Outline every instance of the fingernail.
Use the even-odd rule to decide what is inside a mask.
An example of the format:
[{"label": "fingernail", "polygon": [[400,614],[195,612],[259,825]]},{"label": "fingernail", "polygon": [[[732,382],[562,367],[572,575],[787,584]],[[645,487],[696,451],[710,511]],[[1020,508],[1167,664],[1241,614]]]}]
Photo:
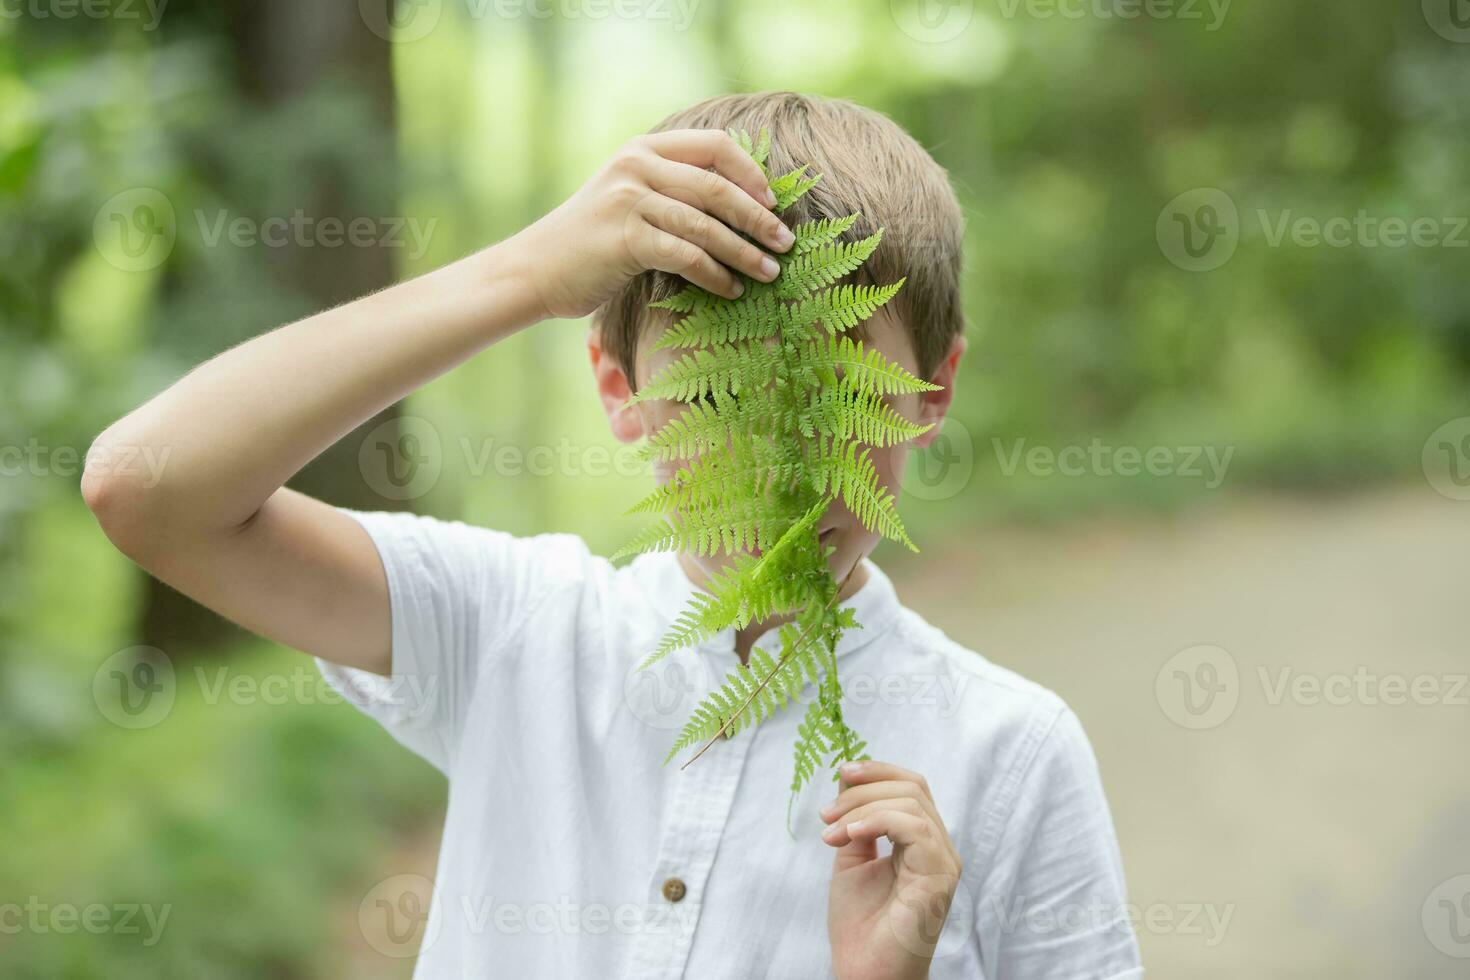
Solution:
[{"label": "fingernail", "polygon": [[830,842],[836,839],[839,835],[842,829],[841,825],[833,825],[825,830],[821,835],[823,839]]},{"label": "fingernail", "polygon": [[767,206],[774,208],[778,202],[775,193],[768,187],[766,187],[764,195],[764,200]]},{"label": "fingernail", "polygon": [[847,825],[847,831],[849,835],[852,835],[860,830],[865,825],[865,821],[855,821]]},{"label": "fingernail", "polygon": [[862,770],[862,764],[859,762],[848,762],[839,767],[840,774],[845,777],[852,777],[858,775]]},{"label": "fingernail", "polygon": [[836,810],[837,801],[833,800],[821,808],[819,812],[824,819],[828,818]]},{"label": "fingernail", "polygon": [[778,248],[783,250],[793,244],[795,240],[794,233],[787,227],[783,223],[778,229],[773,236],[773,240]]},{"label": "fingernail", "polygon": [[742,283],[738,281],[735,281],[731,290],[731,298],[737,298],[744,293],[744,287]]},{"label": "fingernail", "polygon": [[779,275],[780,267],[776,261],[768,256],[763,256],[760,267],[763,277],[769,281],[773,280]]}]

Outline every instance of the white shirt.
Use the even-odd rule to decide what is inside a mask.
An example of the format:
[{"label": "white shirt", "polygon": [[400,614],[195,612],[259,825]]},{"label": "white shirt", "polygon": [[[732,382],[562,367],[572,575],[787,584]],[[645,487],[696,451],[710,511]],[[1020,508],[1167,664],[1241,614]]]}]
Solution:
[{"label": "white shirt", "polygon": [[[686,770],[662,760],[691,709],[737,665],[731,629],[642,673],[636,670],[695,589],[672,554],[650,554],[617,568],[568,534],[525,537],[408,515],[354,514],[377,543],[392,594],[392,679],[322,663],[329,682],[450,779],[446,822],[416,978],[812,978],[832,975],[825,912],[834,850],[820,840],[819,809],[835,796],[835,784],[821,771],[793,807],[790,837],[786,822],[795,728],[804,703],[717,745]],[[899,603],[888,577],[869,563],[869,580],[849,602],[863,628],[845,634],[837,651],[849,719],[875,757],[923,773],[963,862],[963,878],[942,934],[930,976],[1000,980],[1141,976],[1116,839],[1095,760],[1077,719],[1057,696],[959,646]],[[412,914],[416,906],[399,896],[368,896],[361,914]],[[774,631],[756,645],[777,647]]]}]

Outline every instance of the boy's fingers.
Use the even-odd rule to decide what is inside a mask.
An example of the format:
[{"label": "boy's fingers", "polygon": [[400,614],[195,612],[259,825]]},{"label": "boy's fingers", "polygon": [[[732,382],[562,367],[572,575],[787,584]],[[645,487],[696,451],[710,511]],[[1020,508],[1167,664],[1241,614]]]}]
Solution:
[{"label": "boy's fingers", "polygon": [[634,256],[643,267],[673,273],[710,292],[732,299],[737,298],[743,291],[743,286],[733,274],[697,245],[650,225],[645,225],[646,234],[640,235],[633,245]]},{"label": "boy's fingers", "polygon": [[652,134],[647,137],[648,145],[663,157],[702,169],[712,167],[742,188],[751,199],[768,208],[776,205],[776,200],[768,185],[766,176],[752,158],[725,132],[718,130],[685,129]]},{"label": "boy's fingers", "polygon": [[888,763],[872,760],[846,763],[839,769],[843,782],[848,786],[853,786],[887,780],[896,780],[909,782],[915,784],[923,794],[932,801],[932,794],[926,779],[919,773]]},{"label": "boy's fingers", "polygon": [[854,842],[868,842],[886,835],[895,845],[914,846],[938,844],[930,822],[914,803],[903,806],[901,801],[887,800],[861,808],[850,815],[853,819],[841,821],[826,830],[822,835],[824,842],[832,846],[841,847]]},{"label": "boy's fingers", "polygon": [[648,179],[651,187],[661,193],[697,207],[719,219],[727,225],[751,236],[774,251],[785,252],[793,244],[794,236],[775,214],[754,201],[740,188],[719,174],[692,165],[666,160],[657,160],[651,165]]},{"label": "boy's fingers", "polygon": [[932,799],[925,794],[912,782],[904,780],[882,780],[877,782],[861,784],[843,790],[834,801],[823,808],[820,815],[823,822],[832,823],[859,807],[885,799],[911,799],[918,803],[935,823],[943,825]]},{"label": "boy's fingers", "polygon": [[660,195],[651,195],[641,208],[645,220],[654,226],[698,246],[722,264],[765,282],[775,280],[781,268],[774,260],[719,221],[698,209],[678,200]]}]

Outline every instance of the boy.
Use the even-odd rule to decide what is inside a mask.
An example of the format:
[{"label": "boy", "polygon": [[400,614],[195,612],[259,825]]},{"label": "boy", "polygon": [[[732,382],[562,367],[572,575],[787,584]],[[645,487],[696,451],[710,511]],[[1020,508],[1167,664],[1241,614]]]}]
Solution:
[{"label": "boy", "polygon": [[[264,335],[210,361],[99,436],[99,446],[167,446],[171,465],[156,486],[88,471],[82,491],[110,539],[148,571],[259,634],[317,656],[332,683],[450,778],[449,805],[419,977],[1134,977],[1140,972],[1113,829],[1090,748],[1075,717],[1056,696],[964,650],[900,605],[886,576],[864,558],[877,540],[838,505],[820,523],[835,568],[858,566],[841,595],[864,628],[847,633],[837,651],[842,677],[912,684],[912,704],[852,703],[847,715],[881,760],[847,766],[834,800],[817,785],[797,801],[791,838],[783,827],[795,709],[718,744],[687,770],[661,765],[670,733],[647,723],[625,681],[716,564],[687,554],[649,554],[618,570],[567,534],[525,538],[407,515],[347,513],[282,487],[299,468],[365,419],[493,343],[544,318],[597,315],[588,343],[595,381],[616,437],[631,442],[677,413],[674,403],[623,404],[668,358],[650,343],[666,322],[645,309],[680,276],[720,295],[738,295],[741,275],[768,282],[792,239],[757,167],[723,130],[770,131],[773,173],[805,162],[824,179],[784,220],[862,213],[856,234],[884,225],[886,239],[865,270],[879,283],[909,277],[894,302],[864,326],[867,342],[941,389],[894,403],[912,421],[939,423],[948,408],[964,343],[957,291],[962,219],[942,169],[891,120],[846,102],[769,92],[715,99],[680,113],[624,147],[567,202],[516,236],[428,275]],[[755,623],[670,657],[701,698],[777,624]],[[571,909],[548,926],[508,928],[495,909]],[[895,489],[903,450],[876,455],[882,480]],[[961,697],[939,711],[919,687]]]}]

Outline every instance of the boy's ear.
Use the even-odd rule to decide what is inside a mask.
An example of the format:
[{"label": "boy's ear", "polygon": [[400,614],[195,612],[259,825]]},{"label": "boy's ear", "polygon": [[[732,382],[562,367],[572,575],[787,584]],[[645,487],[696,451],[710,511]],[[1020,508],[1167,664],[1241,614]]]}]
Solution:
[{"label": "boy's ear", "polygon": [[944,358],[928,380],[940,386],[939,390],[924,392],[920,394],[919,419],[920,424],[932,424],[932,428],[913,440],[913,445],[921,448],[929,446],[938,436],[939,428],[953,401],[956,376],[959,362],[968,344],[962,335],[957,335],[952,342]]},{"label": "boy's ear", "polygon": [[594,327],[588,333],[587,348],[601,403],[608,418],[613,435],[621,442],[632,443],[644,436],[643,418],[635,407],[623,407],[632,394],[632,389],[626,374],[615,358],[604,350],[600,330]]}]

